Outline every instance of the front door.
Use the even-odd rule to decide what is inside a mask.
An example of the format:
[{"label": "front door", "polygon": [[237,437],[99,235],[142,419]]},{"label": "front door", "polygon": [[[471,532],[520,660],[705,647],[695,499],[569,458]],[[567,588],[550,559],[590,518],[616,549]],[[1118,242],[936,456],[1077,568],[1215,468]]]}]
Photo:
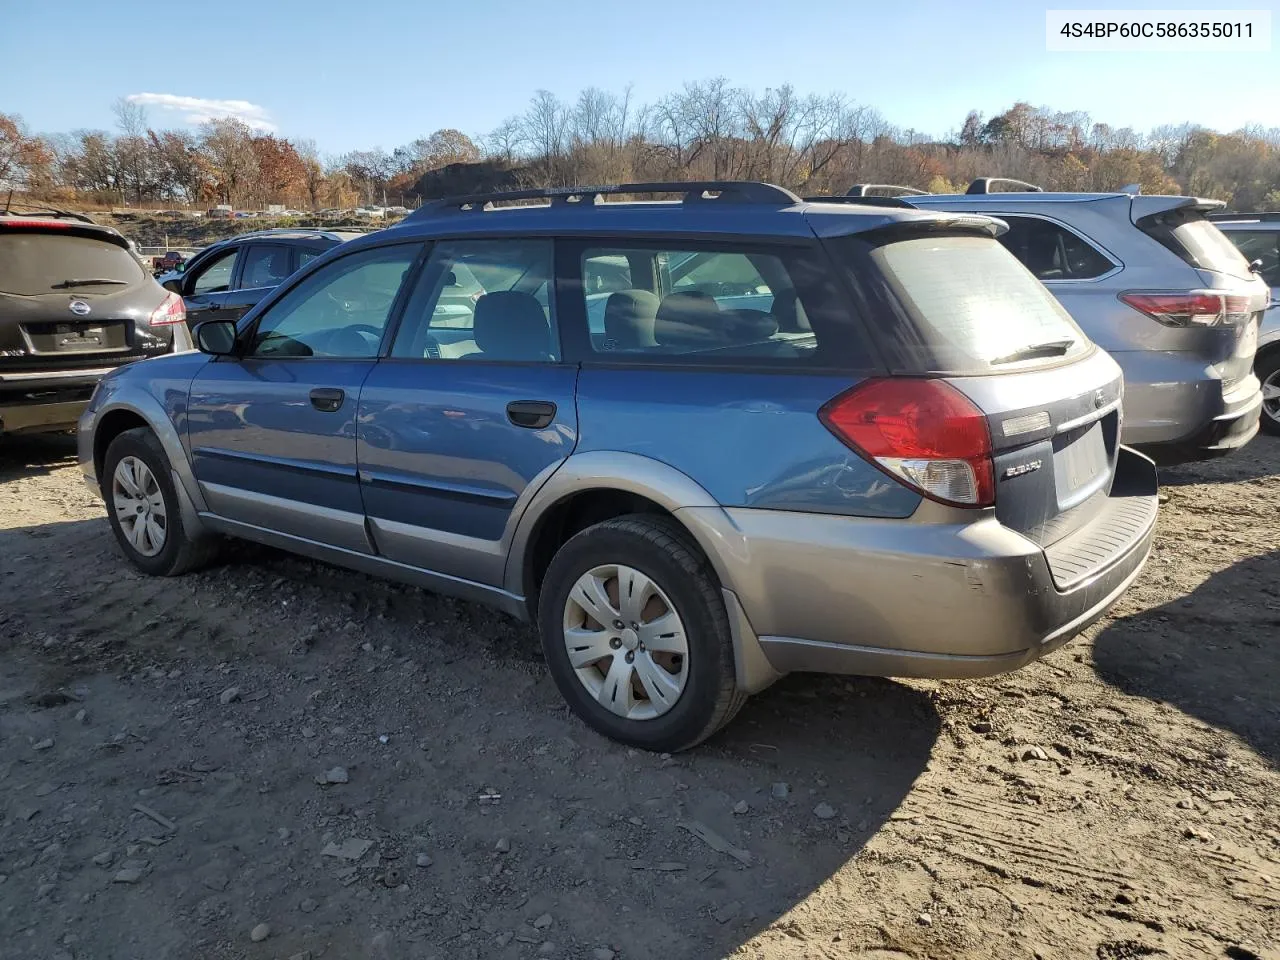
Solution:
[{"label": "front door", "polygon": [[562,362],[555,326],[554,299],[545,293],[552,273],[552,243],[548,240],[475,240],[437,242],[407,303],[389,354],[368,376],[360,400],[357,452],[365,508],[379,553],[391,559],[469,581],[497,586],[502,583],[505,547],[522,495],[541,485],[574,449],[577,437],[575,401],[576,367]]},{"label": "front door", "polygon": [[264,310],[241,335],[244,344],[241,356],[220,358],[206,365],[191,385],[188,428],[194,473],[211,511],[230,520],[355,551],[370,552],[356,472],[356,417],[361,386],[375,365],[387,323],[402,284],[422,245],[406,242],[357,252],[336,260],[305,278]]},{"label": "front door", "polygon": [[220,254],[214,254],[208,259],[198,262],[184,273],[181,285],[188,325],[192,326],[205,320],[230,318],[223,312],[225,299],[232,286],[240,247],[235,247]]}]

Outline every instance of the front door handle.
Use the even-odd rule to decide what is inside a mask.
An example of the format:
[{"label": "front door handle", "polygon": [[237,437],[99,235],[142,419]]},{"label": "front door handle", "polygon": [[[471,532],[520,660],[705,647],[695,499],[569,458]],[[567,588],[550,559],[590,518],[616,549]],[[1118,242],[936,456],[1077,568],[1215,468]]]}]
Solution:
[{"label": "front door handle", "polygon": [[316,388],[310,391],[310,400],[313,407],[322,412],[337,412],[341,407],[345,398],[344,390],[337,388]]},{"label": "front door handle", "polygon": [[539,429],[548,426],[555,417],[557,409],[555,403],[547,401],[513,401],[506,406],[509,421],[514,425],[532,429]]}]

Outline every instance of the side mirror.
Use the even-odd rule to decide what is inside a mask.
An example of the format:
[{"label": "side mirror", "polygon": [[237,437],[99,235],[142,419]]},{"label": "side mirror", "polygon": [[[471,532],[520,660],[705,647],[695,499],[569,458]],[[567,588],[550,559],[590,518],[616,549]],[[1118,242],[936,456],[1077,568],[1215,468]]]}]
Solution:
[{"label": "side mirror", "polygon": [[451,271],[445,275],[445,286],[458,286],[455,272]]},{"label": "side mirror", "polygon": [[185,262],[179,261],[176,265],[175,269],[180,274],[185,272]]},{"label": "side mirror", "polygon": [[181,296],[182,294],[181,285],[178,279],[174,278],[166,281],[161,285],[168,290]]},{"label": "side mirror", "polygon": [[194,336],[197,348],[202,352],[216,356],[232,355],[235,351],[237,330],[235,322],[230,320],[208,320],[195,325]]}]

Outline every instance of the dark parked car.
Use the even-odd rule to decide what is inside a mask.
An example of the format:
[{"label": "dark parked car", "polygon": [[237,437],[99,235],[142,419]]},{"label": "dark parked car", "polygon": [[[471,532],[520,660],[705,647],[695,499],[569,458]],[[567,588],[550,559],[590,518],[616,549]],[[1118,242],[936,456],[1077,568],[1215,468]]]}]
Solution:
[{"label": "dark parked car", "polygon": [[54,211],[42,214],[0,214],[0,433],[66,430],[73,428],[100,377],[113,368],[133,360],[192,349],[181,298],[163,289],[143,268],[120,233],[81,216]]},{"label": "dark parked car", "polygon": [[210,245],[186,263],[182,271],[164,275],[160,280],[166,288],[180,294],[184,298],[189,325],[208,319],[237,319],[296,270],[338,244],[362,235],[362,231],[339,231],[288,228],[248,233]]},{"label": "dark parked car", "polygon": [[[104,380],[80,422],[79,459],[127,558],[148,575],[176,575],[209,560],[225,534],[492,604],[538,624],[550,673],[574,711],[601,733],[658,751],[691,747],[729,721],[749,696],[790,671],[943,678],[983,676],[1015,669],[1063,644],[1111,608],[1140,571],[1150,548],[1158,505],[1154,464],[1119,444],[1122,371],[997,239],[1006,225],[987,216],[846,203],[811,203],[764,183],[683,183],[541,191],[441,200],[302,269],[239,321],[204,321],[195,332],[201,352],[144,364]],[[602,195],[682,193],[680,202],[600,202]],[[587,299],[618,283],[593,331]],[[477,695],[504,704],[508,690]],[[539,197],[538,207],[497,206]]]}]

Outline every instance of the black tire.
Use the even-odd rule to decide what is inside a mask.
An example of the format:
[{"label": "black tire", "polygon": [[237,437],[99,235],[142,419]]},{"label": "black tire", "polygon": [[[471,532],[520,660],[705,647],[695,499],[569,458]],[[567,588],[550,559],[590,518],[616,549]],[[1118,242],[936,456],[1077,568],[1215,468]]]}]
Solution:
[{"label": "black tire", "polygon": [[[1268,378],[1275,378],[1278,385],[1280,385],[1280,346],[1273,346],[1264,353],[1258,355],[1255,361],[1255,373],[1264,386]],[[1274,436],[1280,436],[1280,412],[1275,417],[1267,411],[1265,404],[1260,416],[1260,430]]]},{"label": "black tire", "polygon": [[[660,516],[634,515],[608,520],[583,530],[561,546],[549,565],[538,600],[538,620],[546,661],[559,690],[574,712],[596,731],[625,744],[659,752],[677,752],[697,745],[729,722],[747,698],[737,689],[730,628],[718,582],[709,564],[678,523]],[[687,680],[678,700],[665,714],[644,721],[618,716],[597,702],[579,679],[570,662],[563,635],[564,607],[577,580],[595,566],[616,563],[635,567],[665,591],[684,625],[688,647]]]},{"label": "black tire", "polygon": [[[176,576],[206,565],[216,557],[218,545],[217,539],[208,536],[192,537],[183,528],[179,499],[174,488],[169,461],[158,439],[149,428],[141,427],[124,431],[113,439],[107,450],[99,483],[111,527],[122,550],[129,561],[142,572],[154,576]],[[116,514],[112,490],[113,477],[120,461],[130,456],[141,460],[154,477],[164,503],[165,517],[165,535],[162,549],[153,556],[146,556],[132,545]]]}]

